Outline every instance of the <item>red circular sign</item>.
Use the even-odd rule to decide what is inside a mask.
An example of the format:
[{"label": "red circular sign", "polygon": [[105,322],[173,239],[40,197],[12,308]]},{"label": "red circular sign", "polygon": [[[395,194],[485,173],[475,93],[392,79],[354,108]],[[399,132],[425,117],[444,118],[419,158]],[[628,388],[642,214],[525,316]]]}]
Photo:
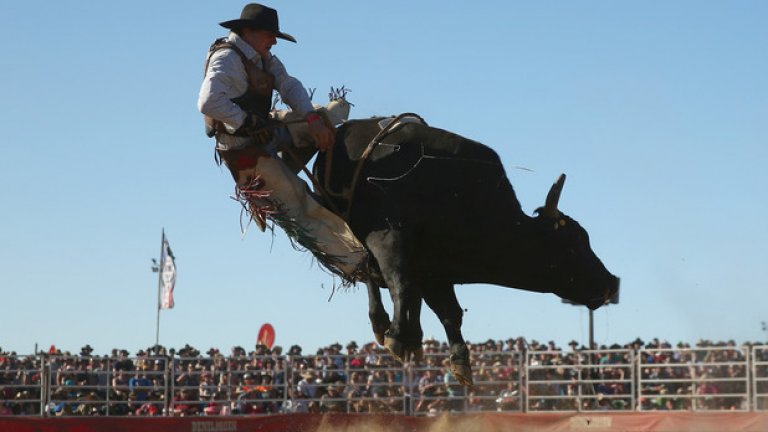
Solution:
[{"label": "red circular sign", "polygon": [[272,325],[268,323],[264,323],[261,327],[258,333],[257,340],[257,344],[265,345],[269,349],[271,349],[274,343],[275,337],[275,331]]}]

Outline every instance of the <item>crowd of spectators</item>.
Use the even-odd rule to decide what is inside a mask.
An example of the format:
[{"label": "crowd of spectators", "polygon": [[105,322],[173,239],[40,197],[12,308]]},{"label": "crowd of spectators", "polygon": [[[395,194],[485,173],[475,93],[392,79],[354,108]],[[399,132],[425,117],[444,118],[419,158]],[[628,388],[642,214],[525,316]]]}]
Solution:
[{"label": "crowd of spectators", "polygon": [[[528,368],[530,411],[563,410],[635,410],[643,411],[666,410],[747,410],[750,406],[749,382],[751,378],[747,360],[752,344],[738,345],[733,341],[722,342],[700,341],[693,347],[686,343],[679,343],[673,348],[669,342],[655,338],[647,344],[638,338],[627,345],[600,346],[600,352],[589,353],[577,348],[574,341],[571,350],[563,352],[552,346],[540,347],[541,354],[529,351],[530,362]],[[758,384],[753,391],[757,394],[757,409],[768,409],[768,349],[755,346],[755,372]]]},{"label": "crowd of spectators", "polygon": [[[237,345],[225,353],[214,347],[203,353],[188,344],[178,350],[157,346],[131,353],[124,349],[114,349],[105,355],[96,355],[88,344],[77,354],[54,349],[32,355],[0,351],[0,415],[44,415],[53,416],[98,415],[182,416],[325,412],[358,413],[402,413],[416,415],[433,415],[440,412],[497,411],[628,410],[747,410],[749,373],[746,358],[750,346],[739,347],[732,341],[716,343],[701,341],[692,347],[682,342],[673,348],[668,342],[655,339],[645,344],[640,338],[624,345],[597,346],[591,351],[574,341],[564,350],[551,341],[545,344],[519,337],[468,344],[471,355],[474,385],[469,389],[459,384],[450,369],[448,344],[431,339],[424,341],[424,361],[401,365],[375,343],[342,345],[335,343],[308,354],[297,344],[284,351],[281,346],[256,345],[250,352]],[[758,380],[758,409],[768,409],[768,348],[755,348],[755,357]]]},{"label": "crowd of spectators", "polygon": [[[646,355],[640,359],[641,365],[640,376],[647,384],[643,385],[640,405],[642,410],[689,410],[693,408],[709,410],[746,410],[748,401],[743,395],[748,393],[749,373],[747,358],[748,352],[732,341],[714,343],[704,340],[693,349],[687,344],[679,343],[674,350],[669,342],[654,340],[646,349]],[[768,360],[765,350],[758,350],[757,360]],[[763,377],[767,376],[765,367],[757,367],[755,371]]]}]

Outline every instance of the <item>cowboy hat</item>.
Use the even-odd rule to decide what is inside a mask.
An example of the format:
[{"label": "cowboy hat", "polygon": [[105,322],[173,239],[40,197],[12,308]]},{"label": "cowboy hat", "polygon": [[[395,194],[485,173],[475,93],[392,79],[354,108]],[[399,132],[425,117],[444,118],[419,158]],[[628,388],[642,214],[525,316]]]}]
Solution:
[{"label": "cowboy hat", "polygon": [[301,372],[300,375],[303,378],[310,379],[312,379],[316,378],[316,375],[314,370],[312,369],[308,369],[306,370]]},{"label": "cowboy hat", "polygon": [[292,36],[288,34],[280,32],[279,28],[277,11],[276,10],[257,3],[250,3],[245,6],[242,11],[239,19],[225,21],[220,23],[221,26],[231,30],[235,30],[244,27],[249,27],[257,29],[267,30],[273,32],[275,36],[295,43],[296,39]]}]

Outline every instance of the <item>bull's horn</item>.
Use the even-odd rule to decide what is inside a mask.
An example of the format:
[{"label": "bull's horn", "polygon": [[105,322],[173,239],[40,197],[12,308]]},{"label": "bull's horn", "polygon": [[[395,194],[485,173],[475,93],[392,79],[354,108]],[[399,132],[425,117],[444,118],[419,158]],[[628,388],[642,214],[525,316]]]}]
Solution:
[{"label": "bull's horn", "polygon": [[540,215],[552,218],[556,218],[560,216],[557,206],[564,184],[566,178],[566,174],[561,174],[551,188],[547,195],[544,208],[540,211]]}]

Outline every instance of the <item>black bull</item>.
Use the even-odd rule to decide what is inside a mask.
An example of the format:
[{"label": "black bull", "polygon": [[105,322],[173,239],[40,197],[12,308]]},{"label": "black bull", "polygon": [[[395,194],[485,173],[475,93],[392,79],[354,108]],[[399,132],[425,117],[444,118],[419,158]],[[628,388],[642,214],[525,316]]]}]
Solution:
[{"label": "black bull", "polygon": [[[461,383],[472,384],[468,351],[460,330],[463,312],[454,292],[454,284],[486,283],[557,295],[595,310],[618,292],[619,279],[610,273],[591,249],[587,232],[575,221],[556,208],[564,180],[564,175],[556,182],[535,218],[524,213],[497,154],[487,146],[446,131],[415,123],[406,124],[382,140],[361,164],[361,155],[379,130],[378,119],[350,121],[339,128],[332,156],[332,175],[328,177],[325,153],[319,155],[314,167],[319,182],[326,185],[335,207],[348,214],[350,228],[369,250],[372,258],[368,287],[370,307],[369,314],[376,339],[400,359],[421,356],[422,332],[419,319],[422,298],[435,313],[444,327],[450,346],[452,370]],[[394,310],[391,322],[382,305],[379,288],[389,288]]]}]

